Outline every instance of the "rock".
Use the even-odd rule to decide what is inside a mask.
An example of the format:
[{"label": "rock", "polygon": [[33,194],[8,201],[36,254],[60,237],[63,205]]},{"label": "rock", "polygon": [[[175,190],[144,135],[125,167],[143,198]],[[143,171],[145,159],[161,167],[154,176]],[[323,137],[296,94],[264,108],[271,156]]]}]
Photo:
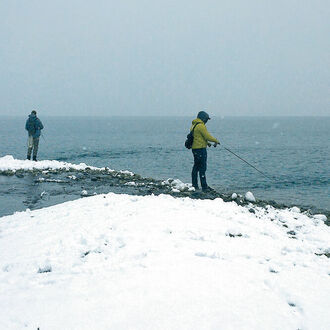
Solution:
[{"label": "rock", "polygon": [[233,193],[231,197],[232,200],[234,200],[239,196],[235,193]]},{"label": "rock", "polygon": [[45,273],[52,272],[52,268],[51,265],[44,265],[43,267],[39,267],[38,272],[39,273]]},{"label": "rock", "polygon": [[246,193],[245,196],[245,200],[251,202],[256,202],[256,200],[253,194],[252,195],[252,191],[251,193],[250,191]]},{"label": "rock", "polygon": [[242,237],[242,234],[240,233],[236,234],[232,233],[226,233],[226,236],[233,237]]}]

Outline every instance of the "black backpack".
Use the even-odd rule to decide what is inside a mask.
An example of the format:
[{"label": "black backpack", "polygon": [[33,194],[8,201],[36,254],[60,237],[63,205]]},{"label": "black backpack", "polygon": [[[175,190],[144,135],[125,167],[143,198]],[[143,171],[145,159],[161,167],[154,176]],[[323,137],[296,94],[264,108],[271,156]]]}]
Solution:
[{"label": "black backpack", "polygon": [[201,123],[196,123],[193,128],[189,133],[187,136],[187,138],[185,142],[185,146],[187,149],[191,149],[192,147],[193,142],[194,138],[194,130],[197,125]]}]

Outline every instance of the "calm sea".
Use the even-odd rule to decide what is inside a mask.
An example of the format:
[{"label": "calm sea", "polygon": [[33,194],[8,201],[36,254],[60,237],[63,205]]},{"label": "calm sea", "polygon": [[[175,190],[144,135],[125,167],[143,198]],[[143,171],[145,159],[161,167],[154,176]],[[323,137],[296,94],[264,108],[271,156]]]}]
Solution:
[{"label": "calm sea", "polygon": [[[242,193],[250,190],[257,198],[302,206],[313,206],[317,208],[329,210],[330,182],[330,146],[329,141],[330,117],[274,117],[270,118],[242,117],[213,118],[207,123],[208,130],[226,146],[275,180],[269,180],[221,147],[208,149],[208,160],[207,179],[209,185],[219,191]],[[111,118],[75,117],[45,117],[39,115],[45,127],[40,142],[38,158],[76,163],[84,162],[89,165],[100,167],[106,166],[116,170],[129,170],[140,175],[157,179],[177,178],[184,182],[189,182],[192,164],[192,153],[183,146],[193,118],[175,117],[115,117]],[[26,118],[0,118],[0,156],[11,155],[19,159],[26,159],[27,134],[24,128]],[[21,192],[12,188],[9,194],[12,199]]]}]

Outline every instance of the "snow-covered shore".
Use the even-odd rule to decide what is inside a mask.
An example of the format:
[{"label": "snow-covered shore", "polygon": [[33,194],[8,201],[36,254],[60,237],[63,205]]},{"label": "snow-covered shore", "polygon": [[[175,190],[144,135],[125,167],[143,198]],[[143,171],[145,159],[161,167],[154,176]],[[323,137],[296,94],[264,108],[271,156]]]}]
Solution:
[{"label": "snow-covered shore", "polygon": [[221,200],[196,200],[166,196],[129,196],[110,193],[69,202],[38,210],[22,212],[0,218],[0,329],[146,329],[327,329],[330,323],[330,259],[325,255],[329,253],[330,229],[320,217],[307,217],[296,208],[284,210],[257,208],[255,214],[233,202],[226,203]]},{"label": "snow-covered shore", "polygon": [[[111,171],[115,171],[104,167],[100,168],[86,165],[85,163],[75,164],[53,160],[44,160],[36,162],[33,161],[16,159],[11,155],[7,155],[0,158],[0,172],[8,171],[15,172],[19,170],[29,171],[36,170],[71,170],[71,169],[79,171],[83,171],[87,169],[98,171],[105,171],[103,170]],[[133,173],[129,171],[118,171],[125,174],[133,175]]]},{"label": "snow-covered shore", "polygon": [[102,170],[99,168],[88,166],[84,163],[78,165],[54,160],[44,160],[36,162],[33,161],[16,159],[12,155],[8,155],[0,158],[0,171],[12,171],[14,172],[18,170],[31,170],[35,169],[39,170],[54,169],[52,170],[61,169],[67,170],[71,169],[80,170],[85,170],[87,167],[96,170]]}]

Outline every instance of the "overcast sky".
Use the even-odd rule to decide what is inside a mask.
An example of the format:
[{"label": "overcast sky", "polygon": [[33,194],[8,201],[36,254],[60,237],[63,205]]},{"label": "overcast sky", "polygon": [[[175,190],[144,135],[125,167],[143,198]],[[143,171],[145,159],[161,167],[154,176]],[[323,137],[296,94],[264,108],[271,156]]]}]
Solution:
[{"label": "overcast sky", "polygon": [[330,115],[330,0],[230,0],[226,1],[160,0],[97,0],[93,1],[73,0],[0,0],[0,115],[25,115],[35,108],[40,115],[192,115],[203,109],[213,115]]}]

